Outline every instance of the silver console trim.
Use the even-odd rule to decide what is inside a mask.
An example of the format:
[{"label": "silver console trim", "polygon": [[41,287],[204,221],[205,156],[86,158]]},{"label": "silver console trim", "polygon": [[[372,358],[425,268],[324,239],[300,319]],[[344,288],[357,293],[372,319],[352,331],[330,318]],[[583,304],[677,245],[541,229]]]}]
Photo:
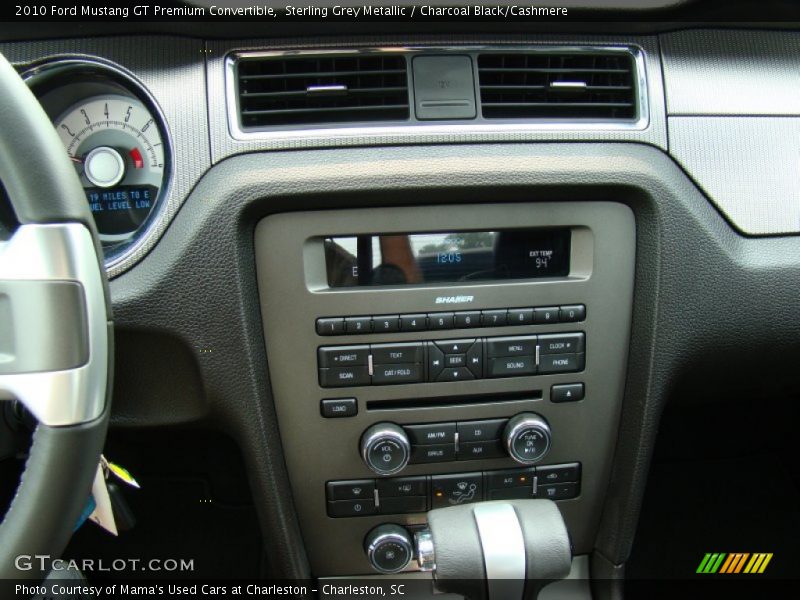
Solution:
[{"label": "silver console trim", "polygon": [[507,600],[523,598],[524,587],[526,579],[526,548],[521,526],[513,506],[504,502],[485,502],[474,505],[473,513],[479,533],[486,573],[489,600]]},{"label": "silver console trim", "polygon": [[[224,80],[227,118],[231,138],[240,141],[268,140],[277,142],[298,140],[323,139],[377,138],[383,136],[406,136],[410,142],[422,135],[478,134],[491,135],[506,133],[561,131],[637,131],[646,129],[650,123],[650,112],[644,50],[640,46],[630,45],[587,44],[581,45],[542,45],[430,46],[379,47],[348,49],[314,49],[262,51],[233,51],[224,58]],[[363,124],[313,127],[306,126],[282,127],[244,131],[239,120],[239,102],[236,66],[241,59],[305,55],[402,54],[408,56],[424,53],[448,53],[515,52],[610,52],[627,53],[633,56],[636,72],[636,97],[638,105],[637,117],[633,120],[607,121],[559,121],[515,119],[511,120],[482,120],[478,118],[476,123],[457,122],[430,123],[388,121],[386,125]],[[409,110],[414,104],[411,70],[409,66]],[[473,64],[474,71],[477,75],[477,65]],[[478,91],[477,76],[475,86]]]}]

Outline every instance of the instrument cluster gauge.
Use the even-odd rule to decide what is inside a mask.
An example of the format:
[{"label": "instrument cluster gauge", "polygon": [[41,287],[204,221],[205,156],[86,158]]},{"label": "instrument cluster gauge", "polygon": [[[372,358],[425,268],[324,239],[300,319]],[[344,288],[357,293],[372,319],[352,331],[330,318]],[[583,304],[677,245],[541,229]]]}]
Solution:
[{"label": "instrument cluster gauge", "polygon": [[171,176],[171,147],[167,124],[155,99],[134,75],[117,65],[100,58],[81,56],[62,56],[29,66],[22,75],[52,121],[56,131],[79,176],[103,246],[106,266],[110,274],[132,264],[134,253],[149,235],[154,235],[169,191]]},{"label": "instrument cluster gauge", "polygon": [[126,240],[136,232],[151,212],[157,200],[164,176],[165,160],[164,144],[154,117],[139,100],[129,97],[110,95],[90,98],[73,106],[56,120],[56,129],[79,175],[102,241],[107,244]]}]

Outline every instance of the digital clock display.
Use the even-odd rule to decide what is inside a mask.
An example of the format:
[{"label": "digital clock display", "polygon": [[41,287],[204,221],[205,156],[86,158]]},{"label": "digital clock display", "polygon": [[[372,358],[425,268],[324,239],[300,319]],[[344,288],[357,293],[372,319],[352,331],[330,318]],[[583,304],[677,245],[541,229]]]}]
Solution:
[{"label": "digital clock display", "polygon": [[324,239],[328,282],[331,287],[344,287],[390,285],[408,285],[467,281],[471,282],[556,277],[569,275],[571,232],[570,228],[530,228],[490,231],[393,234],[368,234],[352,236],[328,237]]}]

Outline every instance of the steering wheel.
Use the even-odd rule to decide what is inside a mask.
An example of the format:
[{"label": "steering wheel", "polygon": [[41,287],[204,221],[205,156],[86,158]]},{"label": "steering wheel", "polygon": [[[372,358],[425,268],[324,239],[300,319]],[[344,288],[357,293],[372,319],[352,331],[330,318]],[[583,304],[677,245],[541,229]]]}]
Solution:
[{"label": "steering wheel", "polygon": [[[110,302],[99,240],[79,179],[51,122],[33,94],[0,53],[0,174],[18,224],[8,236],[0,232],[0,400],[16,400],[39,420],[17,492],[0,526],[0,579],[43,579],[44,555],[56,560],[63,551],[90,496],[106,434],[110,401],[112,334]],[[28,555],[31,559],[19,562],[18,557]]]}]

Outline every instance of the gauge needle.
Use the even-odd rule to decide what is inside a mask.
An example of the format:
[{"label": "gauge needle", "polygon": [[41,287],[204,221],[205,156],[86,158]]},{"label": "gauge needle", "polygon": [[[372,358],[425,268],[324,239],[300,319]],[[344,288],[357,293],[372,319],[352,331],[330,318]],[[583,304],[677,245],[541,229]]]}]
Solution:
[{"label": "gauge needle", "polygon": [[70,156],[71,161],[75,163],[82,164],[83,164],[84,160],[82,157],[72,156]]}]

